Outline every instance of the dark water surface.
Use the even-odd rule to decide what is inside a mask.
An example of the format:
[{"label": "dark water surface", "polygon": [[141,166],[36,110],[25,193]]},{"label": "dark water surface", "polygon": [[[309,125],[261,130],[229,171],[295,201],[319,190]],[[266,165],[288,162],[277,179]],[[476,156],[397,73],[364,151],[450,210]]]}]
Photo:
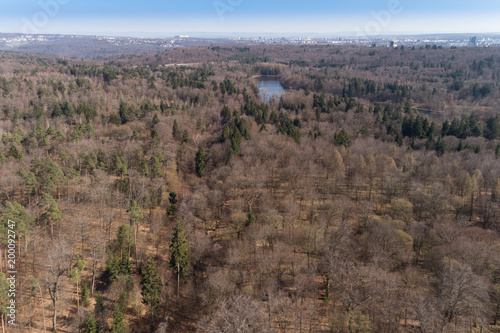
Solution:
[{"label": "dark water surface", "polygon": [[257,78],[259,92],[261,97],[265,102],[269,102],[269,101],[273,95],[276,99],[280,98],[284,90],[279,77],[262,76]]}]

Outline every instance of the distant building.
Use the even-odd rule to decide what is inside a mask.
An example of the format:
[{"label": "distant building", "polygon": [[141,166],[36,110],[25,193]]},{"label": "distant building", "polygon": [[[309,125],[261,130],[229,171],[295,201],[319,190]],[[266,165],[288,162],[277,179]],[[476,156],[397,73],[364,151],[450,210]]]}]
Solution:
[{"label": "distant building", "polygon": [[477,36],[471,36],[469,40],[469,46],[473,46],[473,47],[477,46]]}]

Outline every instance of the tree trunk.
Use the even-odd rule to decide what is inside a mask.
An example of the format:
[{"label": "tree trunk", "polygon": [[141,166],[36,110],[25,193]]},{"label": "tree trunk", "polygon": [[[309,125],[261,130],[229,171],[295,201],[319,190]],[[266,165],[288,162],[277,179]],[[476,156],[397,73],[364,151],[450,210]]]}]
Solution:
[{"label": "tree trunk", "polygon": [[92,279],[91,294],[93,297],[95,285],[95,269],[96,267],[95,260],[93,260],[92,273]]},{"label": "tree trunk", "polygon": [[33,276],[35,273],[36,257],[36,252],[37,254],[36,247],[36,242],[33,242],[33,259],[32,266]]},{"label": "tree trunk", "polygon": [[135,244],[134,251],[134,255],[136,263],[136,265],[138,264],[137,261],[137,246],[138,248],[137,239],[137,234],[139,226],[139,222],[137,222],[134,229],[134,246]]},{"label": "tree trunk", "polygon": [[53,313],[53,331],[57,331],[57,301],[55,300],[53,300],[53,308],[54,306]]},{"label": "tree trunk", "polygon": [[474,194],[473,192],[471,196],[470,211],[470,216],[469,221],[472,221],[473,214],[474,208],[473,210],[474,204]]},{"label": "tree trunk", "polygon": [[79,283],[77,279],[76,284],[76,289],[77,305],[77,313],[79,313]]},{"label": "tree trunk", "polygon": [[43,320],[43,324],[44,332],[46,332],[46,324],[45,311],[44,302],[42,294],[42,287],[39,283],[39,288],[41,302],[42,312]]},{"label": "tree trunk", "polygon": [[52,218],[50,221],[50,227],[51,239],[54,240],[54,228]]},{"label": "tree trunk", "polygon": [[498,302],[496,307],[496,311],[495,313],[493,326],[496,326],[498,318],[498,316],[500,308],[500,302]]},{"label": "tree trunk", "polygon": [[52,294],[53,308],[53,331],[57,331],[57,296],[58,282],[55,282],[54,287]]}]

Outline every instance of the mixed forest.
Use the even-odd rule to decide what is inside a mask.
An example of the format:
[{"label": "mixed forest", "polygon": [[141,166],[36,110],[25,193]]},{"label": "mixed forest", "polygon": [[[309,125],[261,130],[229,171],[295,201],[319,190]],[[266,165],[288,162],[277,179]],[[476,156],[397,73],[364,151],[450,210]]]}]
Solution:
[{"label": "mixed forest", "polygon": [[[500,52],[499,48],[386,47],[322,46],[198,46],[148,54],[125,55],[96,61],[12,52],[0,52],[0,308],[3,332],[305,332],[500,332]],[[9,250],[14,242],[16,250],[16,326],[9,325]],[[285,89],[283,95],[264,99],[257,86],[257,76],[278,76]],[[10,221],[15,221],[15,242],[9,241]]]}]

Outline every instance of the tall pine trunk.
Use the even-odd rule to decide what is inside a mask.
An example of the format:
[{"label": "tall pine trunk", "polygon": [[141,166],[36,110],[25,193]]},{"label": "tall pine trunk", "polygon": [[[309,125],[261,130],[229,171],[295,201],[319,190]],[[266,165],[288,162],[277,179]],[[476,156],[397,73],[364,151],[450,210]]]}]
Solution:
[{"label": "tall pine trunk", "polygon": [[44,332],[46,332],[46,324],[45,311],[44,300],[42,294],[42,287],[39,283],[39,290],[41,302],[42,312],[43,320],[43,324]]}]

